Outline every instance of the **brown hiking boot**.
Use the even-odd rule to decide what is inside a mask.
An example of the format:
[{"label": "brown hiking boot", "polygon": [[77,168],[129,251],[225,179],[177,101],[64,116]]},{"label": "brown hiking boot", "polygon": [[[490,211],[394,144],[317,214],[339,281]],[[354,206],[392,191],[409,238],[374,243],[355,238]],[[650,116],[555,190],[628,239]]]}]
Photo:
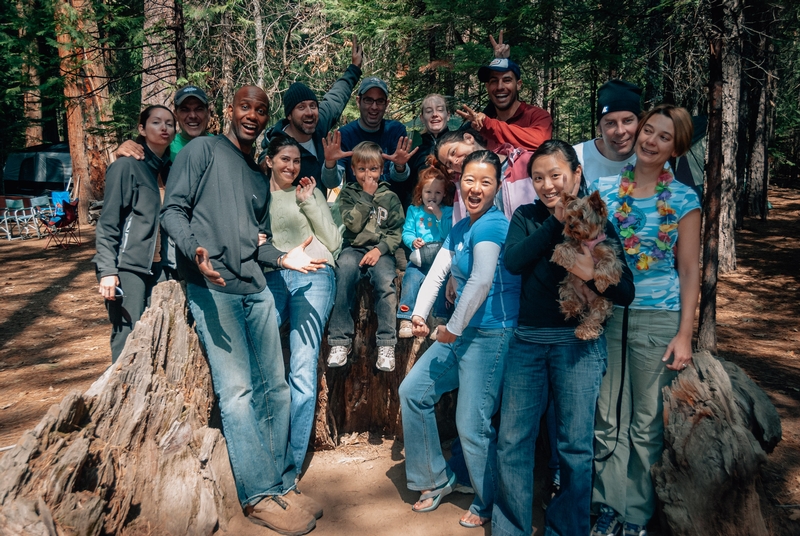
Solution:
[{"label": "brown hiking boot", "polygon": [[254,506],[247,508],[247,514],[250,521],[267,527],[280,534],[287,536],[301,536],[314,529],[316,522],[315,516],[301,508],[298,504],[287,501],[281,496],[268,496]]},{"label": "brown hiking boot", "polygon": [[283,499],[304,510],[312,515],[317,519],[321,518],[323,514],[323,506],[307,495],[302,493],[295,488],[295,489],[282,496]]}]

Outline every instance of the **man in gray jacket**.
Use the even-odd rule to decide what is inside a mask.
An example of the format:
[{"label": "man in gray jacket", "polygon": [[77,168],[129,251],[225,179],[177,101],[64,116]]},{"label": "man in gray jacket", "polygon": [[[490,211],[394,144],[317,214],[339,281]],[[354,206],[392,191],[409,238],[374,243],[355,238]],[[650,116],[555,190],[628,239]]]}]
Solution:
[{"label": "man in gray jacket", "polygon": [[250,520],[284,534],[301,535],[313,529],[323,510],[320,505],[295,489],[296,468],[288,450],[290,411],[290,391],[286,382],[274,300],[260,265],[309,271],[325,265],[325,259],[310,260],[303,249],[312,240],[284,254],[259,235],[269,236],[269,184],[251,157],[252,146],[268,121],[268,98],[262,89],[250,85],[238,90],[230,107],[231,129],[223,136],[196,138],[181,151],[175,161],[167,188],[161,219],[162,226],[174,240],[178,251],[178,270],[186,281],[187,297],[199,337],[205,349],[220,410],[238,498]]},{"label": "man in gray jacket", "polygon": [[298,179],[312,176],[323,193],[327,193],[327,189],[339,186],[336,177],[329,177],[328,181],[324,183],[321,170],[325,162],[322,140],[338,121],[362,73],[363,49],[353,37],[351,64],[319,102],[314,92],[301,82],[294,82],[283,95],[283,101],[285,116],[266,132],[261,144],[262,150],[259,161],[263,167],[267,146],[275,136],[282,135],[294,138],[301,145],[301,167]]}]

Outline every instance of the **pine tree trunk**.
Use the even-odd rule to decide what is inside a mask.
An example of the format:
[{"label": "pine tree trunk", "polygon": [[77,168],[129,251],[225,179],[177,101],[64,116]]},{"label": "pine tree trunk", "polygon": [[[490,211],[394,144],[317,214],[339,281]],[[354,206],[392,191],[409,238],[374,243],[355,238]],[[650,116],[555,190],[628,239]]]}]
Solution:
[{"label": "pine tree trunk", "polygon": [[[73,198],[79,198],[79,217],[81,222],[87,222],[89,200],[102,197],[106,168],[110,160],[110,148],[102,132],[103,124],[111,120],[106,74],[102,49],[97,39],[98,32],[94,12],[88,0],[60,0],[56,6],[56,28],[61,75],[64,81],[64,94],[66,98],[66,117],[74,186]],[[79,37],[74,42],[72,32]],[[70,26],[73,19],[76,26]]]},{"label": "pine tree trunk", "polygon": [[741,92],[741,79],[742,67],[741,50],[742,8],[740,0],[723,0],[724,16],[725,44],[722,55],[722,77],[723,81],[722,110],[722,187],[720,203],[719,270],[724,273],[736,270],[735,228],[738,186],[737,157],[739,134],[739,107]]},{"label": "pine tree trunk", "polygon": [[710,25],[714,32],[709,38],[709,117],[707,141],[708,154],[706,167],[703,212],[701,293],[698,335],[698,348],[716,353],[717,344],[716,329],[716,294],[719,259],[720,221],[720,208],[722,185],[722,166],[723,162],[722,141],[723,74],[722,69],[723,43],[721,32],[723,17],[723,0],[710,0]]},{"label": "pine tree trunk", "polygon": [[[43,143],[44,137],[43,132],[41,95],[39,90],[40,80],[38,71],[39,55],[38,43],[35,36],[28,36],[25,27],[21,26],[17,33],[21,40],[27,40],[26,48],[21,69],[25,74],[25,88],[23,92],[23,105],[26,122],[25,137],[25,147],[31,147]],[[30,16],[35,7],[31,0],[18,0],[17,5],[17,10],[21,19]]]},{"label": "pine tree trunk", "polygon": [[143,49],[142,60],[142,84],[141,98],[143,106],[158,104],[172,108],[172,94],[178,78],[178,50],[179,36],[182,31],[182,7],[174,0],[144,0],[144,34],[146,43]]}]

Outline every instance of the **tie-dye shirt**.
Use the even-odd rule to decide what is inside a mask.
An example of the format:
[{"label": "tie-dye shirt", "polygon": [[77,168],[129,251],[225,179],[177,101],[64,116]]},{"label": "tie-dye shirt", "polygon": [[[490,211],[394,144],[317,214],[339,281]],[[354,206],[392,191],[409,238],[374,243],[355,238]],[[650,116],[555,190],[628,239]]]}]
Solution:
[{"label": "tie-dye shirt", "polygon": [[[672,311],[680,311],[680,283],[675,264],[674,252],[670,250],[663,259],[650,262],[646,269],[640,269],[630,256],[626,255],[629,266],[634,275],[635,297],[629,308],[636,309],[664,309]],[[657,195],[646,198],[635,198],[630,215],[636,219],[633,225],[634,231],[641,241],[641,250],[646,251],[654,245],[658,234],[661,218],[656,208]],[[619,234],[619,224],[613,214],[620,206],[619,197],[620,176],[601,177],[590,185],[589,192],[597,189],[608,206],[609,218]],[[690,211],[701,208],[697,193],[690,187],[673,180],[670,186],[673,195],[668,205],[675,210],[678,222]],[[677,228],[669,232],[672,244],[677,244],[678,232]]]}]

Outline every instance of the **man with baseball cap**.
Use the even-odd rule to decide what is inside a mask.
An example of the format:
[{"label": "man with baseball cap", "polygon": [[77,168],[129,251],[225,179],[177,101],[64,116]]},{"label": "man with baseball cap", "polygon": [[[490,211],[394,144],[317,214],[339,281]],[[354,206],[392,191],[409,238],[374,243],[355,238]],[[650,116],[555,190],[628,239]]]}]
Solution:
[{"label": "man with baseball cap", "polygon": [[[487,139],[489,149],[494,150],[507,142],[517,148],[534,151],[542,143],[551,138],[553,122],[549,113],[541,108],[527,104],[518,98],[522,85],[520,66],[507,57],[497,57],[490,63],[479,68],[477,77],[486,87],[490,102],[482,112],[478,112],[465,105],[456,113],[468,122]],[[504,54],[509,54],[509,47],[503,45],[501,32],[499,44],[489,36],[497,56],[501,47]]]},{"label": "man with baseball cap", "polygon": [[338,120],[350,98],[352,91],[362,74],[363,48],[353,38],[351,63],[343,74],[333,85],[320,102],[314,92],[302,82],[294,82],[283,95],[283,103],[285,116],[266,132],[261,144],[262,151],[258,161],[263,164],[266,154],[266,148],[275,136],[282,135],[294,138],[301,145],[301,166],[298,178],[313,177],[318,187],[325,193],[327,189],[338,186],[340,181],[335,175],[322,176],[322,168],[325,162],[322,140]]},{"label": "man with baseball cap", "polygon": [[[406,164],[416,150],[410,151],[412,143],[403,124],[393,120],[385,120],[384,116],[389,103],[388,95],[389,91],[386,82],[376,77],[368,77],[363,80],[358,91],[357,99],[360,115],[358,121],[353,121],[342,127],[337,132],[329,134],[324,143],[328,155],[334,155],[332,159],[327,161],[322,171],[324,184],[340,183],[343,175],[349,183],[357,181],[351,170],[350,159],[352,149],[361,142],[368,141],[377,143],[383,151],[384,167],[381,180],[390,181],[390,187],[397,195],[397,184],[407,180],[410,174],[410,167]],[[333,166],[332,161],[339,161]]]},{"label": "man with baseball cap", "polygon": [[615,79],[607,82],[599,88],[597,96],[597,118],[600,137],[575,145],[574,148],[581,163],[586,180],[588,185],[602,177],[618,175],[625,166],[636,161],[634,147],[639,115],[641,111],[640,103],[642,91],[638,86],[623,80]]},{"label": "man with baseball cap", "polygon": [[[187,85],[178,90],[174,97],[174,111],[179,129],[170,146],[170,160],[173,161],[180,150],[193,139],[202,135],[210,135],[207,131],[210,116],[208,106],[208,98],[205,92],[197,86]],[[129,156],[140,160],[144,160],[144,148],[133,140],[127,140],[120,145],[116,152],[117,157]]]}]

